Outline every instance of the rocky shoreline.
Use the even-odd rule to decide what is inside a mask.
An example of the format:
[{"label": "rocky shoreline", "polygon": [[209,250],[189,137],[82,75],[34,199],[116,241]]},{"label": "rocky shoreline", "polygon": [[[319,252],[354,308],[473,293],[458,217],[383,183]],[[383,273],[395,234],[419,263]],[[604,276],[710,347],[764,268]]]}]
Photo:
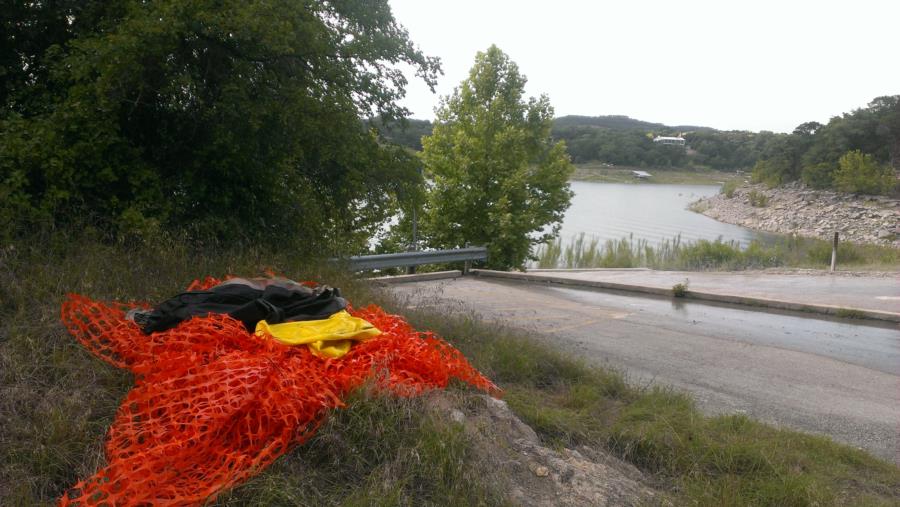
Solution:
[{"label": "rocky shoreline", "polygon": [[797,182],[786,186],[770,189],[763,185],[743,185],[734,190],[730,198],[723,193],[691,203],[690,209],[720,221],[766,232],[809,237],[830,240],[835,231],[839,232],[842,241],[886,245],[900,248],[900,199],[878,196],[860,196],[806,188]]}]

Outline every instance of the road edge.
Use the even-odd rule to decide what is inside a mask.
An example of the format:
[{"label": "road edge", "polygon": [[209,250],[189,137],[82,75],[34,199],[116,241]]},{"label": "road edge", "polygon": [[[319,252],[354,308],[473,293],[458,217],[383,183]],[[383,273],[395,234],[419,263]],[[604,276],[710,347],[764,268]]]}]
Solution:
[{"label": "road edge", "polygon": [[[827,315],[837,317],[877,320],[900,323],[900,313],[889,312],[848,307],[804,303],[798,302],[701,291],[686,290],[683,298],[749,306]],[[474,269],[470,271],[475,276],[564,285],[635,292],[670,297],[674,297],[671,289],[656,287],[595,280],[583,280],[540,274]]]},{"label": "road edge", "polygon": [[463,275],[460,270],[445,271],[422,273],[403,275],[386,276],[367,278],[366,280],[375,283],[389,285],[401,283],[406,283],[436,280],[457,278]]}]

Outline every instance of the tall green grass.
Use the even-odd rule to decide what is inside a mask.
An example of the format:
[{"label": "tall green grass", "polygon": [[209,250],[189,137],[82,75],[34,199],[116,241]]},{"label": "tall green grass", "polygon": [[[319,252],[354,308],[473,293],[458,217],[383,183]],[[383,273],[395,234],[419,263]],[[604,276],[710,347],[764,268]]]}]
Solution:
[{"label": "tall green grass", "polygon": [[[510,407],[539,433],[548,445],[587,446],[615,454],[643,469],[676,505],[896,505],[900,496],[899,468],[824,438],[774,428],[739,416],[704,417],[688,396],[663,389],[645,390],[628,384],[621,373],[588,365],[521,332],[484,321],[449,307],[415,309],[344,273],[329,271],[286,252],[270,251],[250,245],[148,244],[109,243],[87,235],[54,233],[0,244],[0,505],[49,505],[67,488],[102,465],[103,438],[123,396],[133,384],[130,375],[97,360],[67,334],[59,322],[59,306],[67,292],[80,292],[105,300],[161,300],[182,289],[193,277],[228,274],[255,275],[271,270],[293,278],[318,279],[342,287],[354,304],[379,303],[390,311],[405,314],[416,328],[434,330],[456,346],[480,369],[503,388]],[[428,414],[427,400],[376,399],[363,390],[352,398],[346,410],[336,411],[313,438],[244,485],[219,497],[218,505],[503,505],[508,499],[490,473],[504,473],[492,462],[483,460],[460,428]],[[455,392],[465,403],[466,391]]]},{"label": "tall green grass", "polygon": [[[601,244],[599,240],[580,234],[564,244],[561,238],[541,246],[536,253],[538,268],[624,268],[647,267],[657,269],[696,270],[736,270],[778,267],[826,268],[831,264],[831,243],[824,241],[806,238],[787,237],[768,243],[753,241],[744,249],[736,241],[708,240],[685,242],[678,236],[654,245],[643,239],[635,239],[631,236],[617,240],[608,240]],[[872,245],[861,245],[845,242],[839,244],[837,259],[839,267],[849,266],[859,268],[896,269],[900,264],[900,250],[888,246]]]}]

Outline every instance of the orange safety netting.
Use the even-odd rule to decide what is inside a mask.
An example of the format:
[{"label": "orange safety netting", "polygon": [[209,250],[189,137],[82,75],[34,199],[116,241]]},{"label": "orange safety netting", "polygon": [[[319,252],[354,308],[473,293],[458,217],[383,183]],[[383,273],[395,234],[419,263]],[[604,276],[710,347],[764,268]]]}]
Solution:
[{"label": "orange safety netting", "polygon": [[[292,347],[248,333],[242,323],[228,316],[215,314],[186,321],[171,330],[145,335],[124,313],[135,305],[100,303],[79,295],[70,295],[62,307],[62,319],[71,334],[93,353],[110,364],[133,371],[136,384],[123,401],[108,433],[106,447],[107,466],[74,486],[60,500],[59,505],[190,505],[202,503],[256,474],[280,456],[312,436],[330,408],[343,407],[342,398],[367,382],[401,396],[413,396],[430,389],[446,387],[453,377],[496,395],[500,390],[473,368],[459,351],[428,332],[416,332],[402,317],[391,315],[376,306],[350,311],[378,327],[383,334],[358,344],[339,360],[315,356],[306,346]],[[189,290],[201,290],[217,284],[219,280],[208,278],[190,285]]]}]

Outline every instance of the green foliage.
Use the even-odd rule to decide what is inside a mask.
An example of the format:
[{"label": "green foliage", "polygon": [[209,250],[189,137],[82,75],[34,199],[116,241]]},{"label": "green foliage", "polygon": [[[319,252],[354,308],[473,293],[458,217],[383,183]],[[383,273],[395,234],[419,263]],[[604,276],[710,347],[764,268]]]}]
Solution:
[{"label": "green foliage", "polygon": [[[360,250],[382,221],[393,214],[398,193],[421,182],[411,157],[402,149],[380,145],[374,133],[362,127],[361,117],[401,118],[408,112],[397,104],[407,83],[397,64],[409,64],[433,86],[439,64],[418,51],[392,16],[387,0],[334,2],[171,0],[144,2],[122,0],[110,2],[29,2],[10,13],[21,20],[8,35],[0,58],[11,73],[1,72],[3,106],[0,122],[0,185],[3,189],[0,224],[5,226],[22,215],[61,221],[90,212],[113,231],[148,235],[158,227],[190,231],[197,236],[272,242],[291,239],[311,250]],[[24,79],[12,60],[35,63],[35,76]]]},{"label": "green foliage", "polygon": [[835,312],[835,316],[842,318],[851,319],[862,319],[866,318],[866,314],[858,309],[838,308]]},{"label": "green foliage", "polygon": [[768,203],[768,197],[762,192],[755,190],[751,190],[748,194],[749,203],[754,207],[765,207]]},{"label": "green foliage", "polygon": [[432,122],[428,120],[404,119],[398,122],[394,122],[380,123],[374,119],[371,119],[366,122],[368,126],[377,129],[379,137],[387,142],[393,143],[410,149],[414,151],[421,151],[423,147],[421,141],[423,137],[431,135],[433,128]]},{"label": "green foliage", "polygon": [[525,80],[514,63],[495,45],[479,53],[467,79],[449,96],[442,101],[432,135],[424,139],[422,157],[431,184],[423,216],[423,234],[429,246],[451,248],[467,244],[486,245],[489,251],[488,266],[495,268],[521,267],[529,257],[532,245],[544,242],[555,235],[571,197],[567,181],[573,169],[565,152],[564,144],[550,140],[553,111],[547,96],[523,100]]},{"label": "green foliage", "polygon": [[725,195],[726,198],[730,199],[734,197],[735,192],[740,185],[740,182],[736,180],[730,180],[721,187],[720,192]]},{"label": "green foliage", "polygon": [[553,132],[554,138],[565,141],[568,151],[573,161],[578,163],[596,161],[619,165],[638,167],[680,167],[686,165],[687,159],[685,148],[680,146],[662,145],[652,141],[653,135],[648,136],[646,131],[629,129],[627,130],[578,125],[561,127],[554,123]]},{"label": "green foliage", "polygon": [[718,131],[706,130],[691,132],[685,135],[689,145],[695,153],[691,160],[692,164],[723,170],[750,169],[771,147],[785,136],[765,131],[757,133],[742,131]]},{"label": "green foliage", "polygon": [[[900,170],[900,95],[876,97],[867,107],[831,119],[826,126],[811,121],[798,126],[793,133],[772,146],[764,153],[754,169],[754,181],[774,186],[799,179],[812,188],[834,188],[840,191],[878,194],[892,192],[896,187],[891,170]],[[851,153],[856,153],[845,160],[842,168],[840,160]]]},{"label": "green foliage", "polygon": [[835,171],[835,165],[828,162],[823,162],[817,164],[804,166],[801,175],[802,180],[805,185],[812,188],[821,189],[831,188],[833,184],[833,175]]},{"label": "green foliage", "polygon": [[839,159],[838,169],[834,173],[834,187],[841,191],[857,193],[872,194],[888,193],[896,187],[897,182],[893,170],[888,166],[875,162],[874,157],[856,150],[848,152]]},{"label": "green foliage", "polygon": [[[586,238],[583,234],[572,239],[565,246],[561,239],[548,243],[538,250],[538,268],[616,268],[649,267],[657,269],[694,270],[721,270],[754,269],[780,266],[822,268],[830,266],[831,252],[831,242],[806,238],[785,238],[769,243],[753,241],[745,249],[735,242],[701,240],[694,242],[682,242],[679,237],[652,246],[645,240],[625,238],[600,244],[599,240]],[[900,260],[900,250],[889,246],[875,245],[861,245],[848,242],[840,242],[838,250],[838,266],[870,267],[876,269],[892,269]]]},{"label": "green foliage", "polygon": [[[837,256],[837,261],[838,265],[845,264],[857,264],[863,262],[865,258],[863,251],[865,247],[845,241],[838,243]],[[823,265],[830,265],[833,247],[833,245],[829,242],[822,241],[815,244],[808,249],[807,256],[810,262]]]},{"label": "green foliage", "polygon": [[[532,339],[529,334],[480,320],[469,313],[416,308],[371,290],[370,286],[336,272],[320,272],[310,264],[300,273],[293,251],[241,245],[195,249],[196,243],[176,242],[157,245],[131,245],[97,241],[86,226],[76,235],[47,230],[0,250],[0,368],[0,413],[4,438],[0,439],[0,505],[49,505],[69,486],[101,465],[103,437],[133,379],[126,373],[97,360],[71,338],[59,322],[59,305],[67,292],[85,292],[104,300],[160,300],[180,290],[189,279],[209,274],[256,274],[269,267],[292,278],[325,280],[343,288],[356,305],[378,302],[389,311],[402,311],[416,328],[432,330],[448,339],[505,391],[508,405],[547,442],[573,448],[583,445],[609,451],[655,475],[662,505],[895,505],[900,483],[898,467],[822,437],[774,428],[742,416],[703,417],[688,396],[663,389],[642,389],[628,384],[621,373],[588,365],[557,347]],[[506,472],[495,461],[481,457],[460,425],[432,416],[428,399],[373,398],[364,391],[351,398],[346,409],[335,411],[311,439],[236,490],[222,494],[215,505],[501,505],[509,491],[500,490],[489,472]]]},{"label": "green foliage", "polygon": [[774,160],[760,160],[754,166],[752,170],[751,179],[752,183],[763,183],[770,187],[774,187],[786,182],[785,178],[786,168],[782,161]]},{"label": "green foliage", "polygon": [[686,278],[684,282],[675,284],[672,288],[672,292],[674,297],[682,298],[686,296],[688,289],[689,282]]}]

